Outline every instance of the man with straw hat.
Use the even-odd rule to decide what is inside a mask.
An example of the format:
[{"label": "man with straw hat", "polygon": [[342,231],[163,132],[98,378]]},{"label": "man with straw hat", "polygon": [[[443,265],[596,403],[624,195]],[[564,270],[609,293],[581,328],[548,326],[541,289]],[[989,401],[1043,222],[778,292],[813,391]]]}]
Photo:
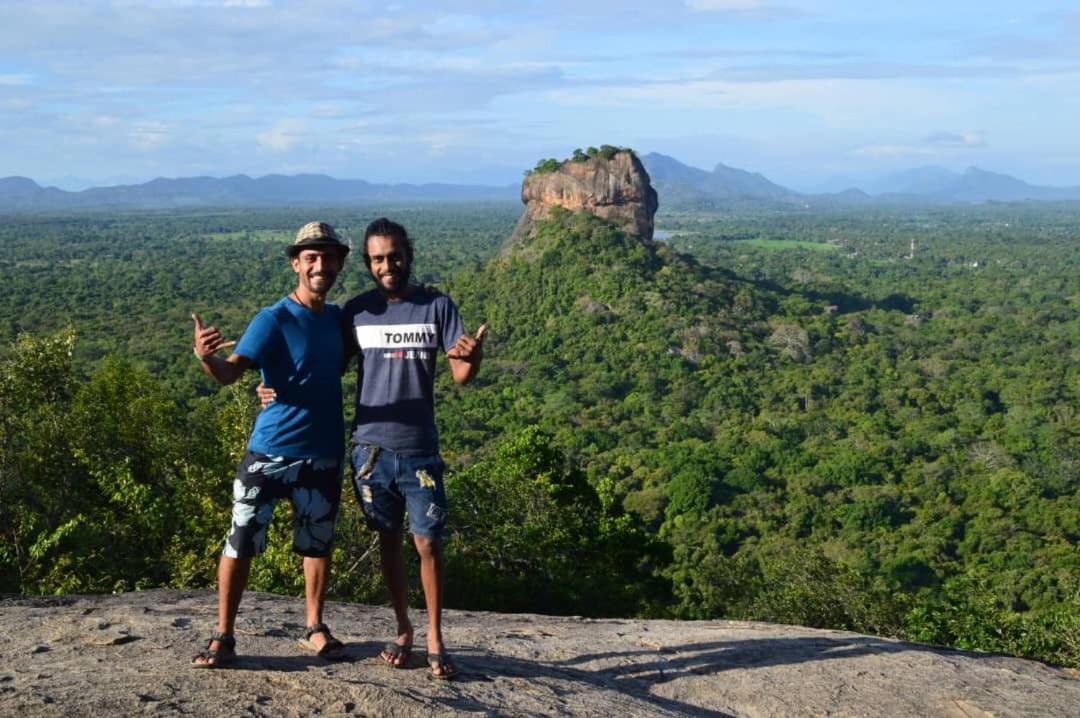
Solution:
[{"label": "man with straw hat", "polygon": [[[343,352],[339,307],[326,301],[350,249],[326,222],[310,222],[301,228],[286,253],[297,278],[296,288],[287,296],[257,313],[238,342],[225,340],[215,327],[208,326],[194,313],[194,351],[204,373],[220,385],[232,384],[251,368],[259,369],[264,383],[277,389],[277,402],[259,414],[234,480],[232,523],[218,567],[218,624],[207,647],[192,659],[193,668],[218,668],[236,659],[234,625],[253,557],[265,550],[268,524],[279,499],[291,501],[294,518],[293,549],[303,556],[307,626],[301,645],[327,659],[344,657],[344,645],[332,636],[322,619],[336,516],[340,500],[343,462],[343,425],[340,375]],[[229,357],[221,357],[218,351],[235,346]]]}]

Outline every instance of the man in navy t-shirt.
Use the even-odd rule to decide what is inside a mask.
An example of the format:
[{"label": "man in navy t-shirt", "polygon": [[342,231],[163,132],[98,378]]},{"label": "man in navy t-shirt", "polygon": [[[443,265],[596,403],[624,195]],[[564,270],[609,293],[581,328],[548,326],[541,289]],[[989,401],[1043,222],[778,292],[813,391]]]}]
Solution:
[{"label": "man in navy t-shirt", "polygon": [[409,283],[413,252],[405,227],[382,217],[369,224],[365,234],[364,259],[377,288],[348,301],[342,309],[343,339],[347,359],[358,356],[358,378],[352,439],[355,490],[369,526],[379,531],[382,566],[398,625],[398,636],[383,649],[382,659],[395,667],[405,667],[410,660],[414,631],[407,612],[405,571],[402,556],[405,511],[418,554],[428,617],[427,652],[433,678],[449,679],[457,672],[444,647],[441,629],[442,560],[441,539],[447,508],[434,410],[434,376],[438,355],[445,352],[455,383],[465,384],[476,375],[482,356],[483,324],[474,338],[466,334],[455,304],[446,296]]},{"label": "man in navy t-shirt", "polygon": [[[276,389],[277,400],[256,418],[255,425],[235,479],[232,524],[218,568],[218,624],[206,649],[193,658],[193,667],[214,669],[235,659],[234,624],[253,557],[265,550],[267,530],[276,503],[282,498],[291,501],[294,518],[294,550],[303,556],[306,591],[307,628],[301,645],[327,658],[342,658],[345,646],[331,635],[322,618],[336,515],[340,500],[343,458],[341,441],[344,433],[340,376],[343,352],[340,309],[326,300],[349,250],[327,223],[313,221],[301,228],[286,252],[299,281],[295,290],[254,317],[238,343],[225,341],[215,327],[205,327],[194,313],[194,351],[205,374],[221,385],[233,383],[252,367],[260,371],[263,383]],[[216,352],[235,344],[234,352],[225,359]]]}]

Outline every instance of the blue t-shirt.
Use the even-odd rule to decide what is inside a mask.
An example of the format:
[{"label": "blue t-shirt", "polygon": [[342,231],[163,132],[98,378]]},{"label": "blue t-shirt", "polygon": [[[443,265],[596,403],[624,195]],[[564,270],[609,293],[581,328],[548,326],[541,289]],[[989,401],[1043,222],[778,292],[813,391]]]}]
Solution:
[{"label": "blue t-shirt", "polygon": [[359,352],[358,381],[355,408],[353,440],[362,444],[374,444],[396,452],[419,454],[438,454],[438,436],[435,423],[434,402],[434,375],[439,356],[453,346],[465,331],[457,309],[449,297],[417,287],[410,296],[390,302],[376,290],[355,297],[345,304],[342,313],[343,338],[348,356]]},{"label": "blue t-shirt", "polygon": [[261,372],[263,384],[276,390],[276,400],[258,414],[248,446],[249,450],[271,455],[299,458],[339,458],[343,452],[344,424],[342,414],[341,374],[343,347],[340,331],[341,313],[337,305],[327,304],[322,312],[314,312],[289,298],[284,298],[271,306],[260,310],[248,326],[235,349],[235,353],[250,359]]}]

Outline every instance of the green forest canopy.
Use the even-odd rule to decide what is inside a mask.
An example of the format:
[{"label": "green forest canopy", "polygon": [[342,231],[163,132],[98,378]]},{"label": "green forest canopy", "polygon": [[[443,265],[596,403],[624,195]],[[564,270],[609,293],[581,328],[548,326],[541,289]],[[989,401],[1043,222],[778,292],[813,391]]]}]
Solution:
[{"label": "green forest canopy", "polygon": [[[560,214],[543,228],[545,252],[535,259],[493,260],[520,208],[496,205],[309,212],[150,213],[6,217],[1,229],[4,357],[0,363],[0,590],[20,592],[103,591],[160,585],[209,586],[227,519],[229,476],[255,410],[244,388],[218,393],[190,359],[190,312],[195,311],[237,337],[254,311],[288,291],[293,279],[281,252],[296,227],[318,215],[358,240],[367,221],[383,212],[407,225],[417,244],[416,277],[437,284],[459,303],[469,329],[486,320],[491,328],[485,365],[475,385],[459,391],[441,376],[439,413],[455,532],[448,544],[450,606],[610,615],[749,618],[837,627],[1080,664],[1078,370],[1077,207],[1028,205],[832,213],[667,214],[657,224],[672,233],[666,243],[643,245],[590,218]],[[352,501],[345,502],[333,590],[344,599],[380,600],[378,575]],[[300,575],[283,539],[257,565],[253,582],[259,588],[296,592]],[[339,302],[370,285],[355,254],[333,299]]]},{"label": "green forest canopy", "polygon": [[620,152],[634,152],[629,148],[620,147],[605,144],[598,148],[590,146],[585,151],[579,148],[575,149],[569,159],[561,161],[554,158],[541,159],[533,169],[525,172],[527,176],[533,174],[544,174],[557,171],[566,162],[586,162],[591,159],[599,159],[610,160]]}]

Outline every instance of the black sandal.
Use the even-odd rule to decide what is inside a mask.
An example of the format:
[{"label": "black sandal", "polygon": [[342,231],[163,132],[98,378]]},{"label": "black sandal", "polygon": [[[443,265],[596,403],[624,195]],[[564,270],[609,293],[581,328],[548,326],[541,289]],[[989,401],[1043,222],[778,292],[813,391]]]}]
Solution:
[{"label": "black sandal", "polygon": [[[236,644],[235,637],[231,634],[225,634],[215,630],[212,634],[206,649],[202,650],[193,657],[190,667],[201,669],[211,669],[223,667],[233,662],[236,658],[235,648]],[[216,650],[210,648],[216,640],[220,644]]]},{"label": "black sandal", "polygon": [[445,650],[437,653],[429,653],[428,660],[431,678],[438,680],[451,680],[458,675],[458,671],[449,654]]},{"label": "black sandal", "polygon": [[[322,622],[306,627],[303,638],[299,641],[299,645],[306,650],[314,651],[317,656],[331,660],[336,660],[344,658],[346,653],[344,644],[332,636],[330,629]],[[326,641],[320,649],[310,639],[315,633],[325,633]]]},{"label": "black sandal", "polygon": [[412,650],[412,645],[403,645],[388,641],[380,655],[385,664],[393,668],[398,669],[408,668],[411,660]]}]

